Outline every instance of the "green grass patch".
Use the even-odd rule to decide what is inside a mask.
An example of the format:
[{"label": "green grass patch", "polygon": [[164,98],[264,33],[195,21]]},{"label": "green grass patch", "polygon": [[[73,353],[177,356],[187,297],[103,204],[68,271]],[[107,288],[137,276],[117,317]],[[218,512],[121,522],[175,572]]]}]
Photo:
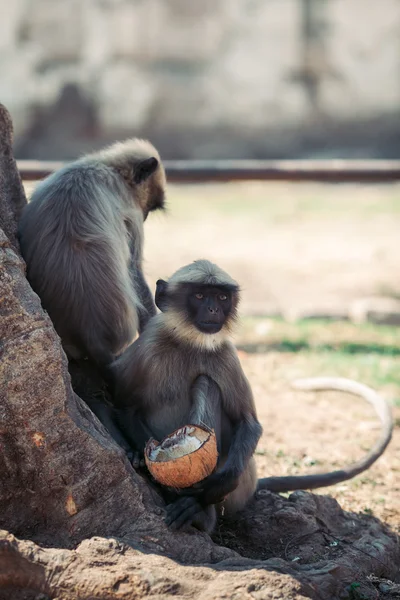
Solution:
[{"label": "green grass patch", "polygon": [[400,328],[396,327],[376,325],[369,323],[358,325],[348,321],[334,321],[327,319],[306,319],[295,322],[287,322],[280,318],[252,317],[242,317],[238,331],[238,340],[242,345],[249,344],[265,344],[278,346],[283,343],[282,350],[295,351],[305,349],[318,348],[330,350],[340,350],[350,354],[365,352],[394,355],[400,355]]},{"label": "green grass patch", "polygon": [[237,348],[249,353],[264,353],[275,352],[293,354],[295,358],[291,363],[298,376],[331,375],[357,379],[377,388],[390,387],[392,391],[393,403],[400,406],[400,330],[396,328],[367,324],[359,326],[349,322],[335,322],[324,320],[306,320],[295,323],[287,323],[280,319],[265,319],[250,317],[244,319],[237,339]]}]

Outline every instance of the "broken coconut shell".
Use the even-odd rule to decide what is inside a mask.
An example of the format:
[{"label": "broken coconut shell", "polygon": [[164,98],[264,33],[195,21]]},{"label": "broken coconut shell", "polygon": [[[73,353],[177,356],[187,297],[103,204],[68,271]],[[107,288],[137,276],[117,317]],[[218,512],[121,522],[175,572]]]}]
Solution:
[{"label": "broken coconut shell", "polygon": [[217,463],[218,455],[215,432],[211,430],[195,425],[187,425],[176,430],[164,438],[161,442],[151,439],[147,442],[144,454],[147,467],[154,478],[162,485],[177,488],[186,488],[202,480],[213,472]]}]

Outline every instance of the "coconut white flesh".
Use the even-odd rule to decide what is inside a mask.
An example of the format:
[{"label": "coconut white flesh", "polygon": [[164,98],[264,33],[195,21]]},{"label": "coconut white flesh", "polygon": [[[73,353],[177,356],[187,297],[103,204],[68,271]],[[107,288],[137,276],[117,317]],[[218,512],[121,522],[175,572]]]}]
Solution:
[{"label": "coconut white flesh", "polygon": [[204,439],[199,439],[196,434],[196,428],[192,427],[184,427],[177,431],[174,435],[167,438],[158,446],[152,449],[149,454],[150,461],[165,462],[182,457],[198,450],[204,442]]}]

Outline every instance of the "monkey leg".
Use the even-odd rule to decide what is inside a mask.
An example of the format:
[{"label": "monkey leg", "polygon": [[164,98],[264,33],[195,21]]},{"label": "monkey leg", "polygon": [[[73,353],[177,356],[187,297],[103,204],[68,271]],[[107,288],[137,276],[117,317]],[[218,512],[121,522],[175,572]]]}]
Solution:
[{"label": "monkey leg", "polygon": [[154,437],[144,420],[135,408],[129,407],[125,408],[115,408],[114,412],[117,424],[128,441],[130,445],[134,450],[133,458],[131,461],[134,468],[145,467],[144,450],[146,444],[149,439]]},{"label": "monkey leg", "polygon": [[116,420],[116,416],[115,409],[108,403],[108,396],[105,379],[100,373],[98,367],[89,360],[80,359],[76,360],[70,359],[68,367],[74,392],[86,403],[117,443],[126,452],[129,459],[133,464],[135,460],[135,453],[127,438],[124,435]]},{"label": "monkey leg", "polygon": [[238,485],[235,490],[228,495],[225,500],[218,505],[218,511],[221,516],[233,514],[243,509],[251,498],[253,497],[256,490],[258,482],[256,464],[253,456],[249,461],[249,462],[245,470],[240,477]]},{"label": "monkey leg", "polygon": [[113,407],[110,406],[100,401],[88,401],[88,406],[101,422],[113,438],[127,454],[129,459],[133,460],[135,454],[133,449],[119,427],[115,419]]},{"label": "monkey leg", "polygon": [[202,512],[198,513],[192,521],[192,526],[200,530],[210,534],[214,530],[217,520],[217,513],[215,505],[210,505],[202,509]]},{"label": "monkey leg", "polygon": [[[208,376],[201,375],[195,380],[191,390],[191,399],[192,403],[189,418],[190,424],[207,426],[215,431],[219,453],[221,449],[221,426],[222,408],[221,393],[218,385]],[[211,533],[216,525],[217,514],[215,505],[204,505],[198,498],[184,495],[189,491],[183,489],[177,499],[177,494],[169,493],[169,503],[165,523],[173,530],[178,530],[191,525],[196,528],[207,533]],[[168,492],[165,499],[168,503]]]},{"label": "monkey leg", "polygon": [[165,520],[166,524],[173,530],[178,530],[191,525],[200,530],[208,533],[212,532],[215,526],[217,517],[215,505],[202,506],[196,498],[183,496],[167,507],[167,516]]}]

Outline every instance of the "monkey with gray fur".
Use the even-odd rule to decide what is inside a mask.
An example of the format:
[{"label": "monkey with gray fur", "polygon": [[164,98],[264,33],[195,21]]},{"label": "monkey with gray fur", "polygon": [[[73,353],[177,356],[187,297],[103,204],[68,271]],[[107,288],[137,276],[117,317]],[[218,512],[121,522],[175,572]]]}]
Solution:
[{"label": "monkey with gray fur", "polygon": [[[153,298],[143,275],[143,224],[150,212],[164,207],[165,185],[165,173],[158,152],[147,140],[130,139],[84,157],[55,172],[37,185],[19,223],[19,237],[22,254],[27,266],[27,277],[53,322],[70,362],[70,371],[74,382],[75,365],[85,360],[89,369],[110,381],[106,367],[132,342],[137,332],[143,330],[150,317],[156,314]],[[122,439],[115,428],[110,412],[103,402],[94,402],[91,408],[121,444]]]},{"label": "monkey with gray fur", "polygon": [[142,451],[150,436],[160,440],[174,430],[187,424],[204,424],[216,431],[219,459],[216,471],[202,482],[190,488],[172,494],[164,490],[168,505],[166,522],[175,529],[190,524],[209,532],[213,529],[218,511],[223,507],[226,514],[242,509],[258,488],[279,491],[326,486],[351,478],[366,468],[381,455],[390,439],[392,428],[391,413],[387,404],[372,390],[355,382],[338,379],[307,380],[302,384],[304,389],[336,389],[360,395],[372,403],[383,423],[382,438],[363,460],[342,471],[299,477],[275,477],[258,480],[253,455],[262,432],[249,383],[243,372],[235,348],[228,338],[238,312],[239,290],[237,283],[217,266],[205,260],[199,260],[178,270],[167,282],[161,280],[157,281],[156,303],[162,312],[150,320],[145,331],[116,361],[113,368],[116,376],[116,404],[121,407],[121,424],[129,441]]}]

